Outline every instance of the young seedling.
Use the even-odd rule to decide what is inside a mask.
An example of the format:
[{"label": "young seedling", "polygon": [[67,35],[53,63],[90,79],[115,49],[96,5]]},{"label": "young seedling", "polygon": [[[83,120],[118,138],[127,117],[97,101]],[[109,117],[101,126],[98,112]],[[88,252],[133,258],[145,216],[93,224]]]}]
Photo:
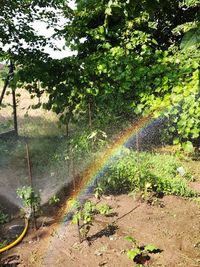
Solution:
[{"label": "young seedling", "polygon": [[8,222],[9,220],[8,214],[6,214],[2,211],[0,209],[0,224],[3,224]]},{"label": "young seedling", "polygon": [[94,217],[95,210],[95,206],[91,201],[87,201],[82,205],[79,203],[75,203],[75,205],[77,208],[77,210],[74,215],[72,221],[72,223],[77,224],[79,239],[80,243],[81,243],[85,240],[87,240],[88,233],[92,225],[92,224]]},{"label": "young seedling", "polygon": [[147,182],[145,184],[143,196],[144,201],[147,202],[149,197],[149,191],[151,191],[152,187],[151,183]]},{"label": "young seedling", "polygon": [[97,185],[95,189],[94,190],[94,194],[95,198],[97,198],[99,200],[103,194],[103,188],[102,187],[98,182]]},{"label": "young seedling", "polygon": [[126,236],[124,239],[131,242],[133,246],[131,249],[127,250],[127,254],[128,258],[136,263],[138,267],[140,266],[144,266],[150,259],[149,253],[150,254],[154,253],[159,253],[162,251],[154,245],[152,244],[148,244],[144,246],[140,246],[138,241],[134,238],[130,236]]},{"label": "young seedling", "polygon": [[97,206],[97,210],[99,214],[100,213],[102,215],[109,215],[111,211],[112,210],[110,206],[106,204],[101,204],[103,205]]},{"label": "young seedling", "polygon": [[23,206],[23,210],[25,214],[25,216],[30,217],[31,217],[33,224],[34,228],[37,229],[36,213],[40,208],[40,198],[38,194],[36,194],[32,188],[33,187],[27,186],[27,187],[25,186],[21,188],[18,188],[16,192],[18,197],[22,200]]},{"label": "young seedling", "polygon": [[55,195],[53,195],[49,200],[49,205],[57,205],[60,201],[60,199]]},{"label": "young seedling", "polygon": [[74,208],[76,205],[76,211],[72,219],[72,223],[77,224],[78,233],[79,235],[79,240],[81,244],[84,240],[86,240],[88,241],[88,234],[93,223],[95,215],[99,214],[103,215],[107,215],[110,213],[111,209],[107,204],[103,204],[99,206],[95,205],[97,204],[91,203],[93,202],[89,200],[84,203],[85,204],[80,204],[79,202],[75,202],[74,204]]}]

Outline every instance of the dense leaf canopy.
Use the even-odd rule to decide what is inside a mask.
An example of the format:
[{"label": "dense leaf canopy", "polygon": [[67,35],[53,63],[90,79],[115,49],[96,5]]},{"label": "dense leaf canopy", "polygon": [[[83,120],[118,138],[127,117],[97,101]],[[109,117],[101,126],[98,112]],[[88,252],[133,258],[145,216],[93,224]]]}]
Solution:
[{"label": "dense leaf canopy", "polygon": [[[70,9],[66,1],[49,1],[47,6],[59,7],[62,11],[68,22],[62,30],[57,30],[57,35],[65,38],[67,45],[73,50],[77,52],[76,56],[67,57],[60,60],[54,60],[47,58],[39,61],[32,57],[19,68],[18,76],[21,83],[25,83],[28,90],[40,94],[46,91],[49,95],[49,101],[43,106],[59,114],[62,122],[67,124],[71,118],[77,118],[89,112],[93,119],[97,118],[103,121],[116,118],[132,117],[151,112],[158,116],[162,115],[166,116],[169,125],[166,136],[172,138],[175,144],[182,143],[185,147],[189,147],[198,140],[200,128],[199,74],[199,0],[193,0],[112,0],[76,0],[76,9]],[[12,34],[5,33],[2,26],[0,26],[0,37],[4,35],[5,42],[11,40],[17,43],[18,36],[15,32],[17,28],[12,20],[11,26],[8,22],[6,6],[2,14],[5,19],[5,23]],[[31,43],[41,41],[40,37],[35,37],[32,31],[23,26],[21,31],[24,39]],[[44,1],[30,1],[32,4],[25,16],[24,21],[32,20],[36,7],[45,5]],[[8,8],[15,10],[14,6],[7,4]],[[38,79],[41,83],[41,89],[37,85]],[[21,6],[26,9],[27,5]]]},{"label": "dense leaf canopy", "polygon": [[41,56],[42,52],[42,48],[46,45],[49,40],[43,36],[40,36],[33,27],[33,23],[37,21],[45,21],[49,25],[56,27],[57,17],[56,11],[63,6],[63,1],[53,0],[49,1],[37,0],[33,1],[29,0],[16,0],[6,1],[2,0],[0,7],[0,58],[4,59],[11,57],[18,61],[23,58],[28,54],[30,59],[30,53],[32,53],[31,57],[37,56]]}]

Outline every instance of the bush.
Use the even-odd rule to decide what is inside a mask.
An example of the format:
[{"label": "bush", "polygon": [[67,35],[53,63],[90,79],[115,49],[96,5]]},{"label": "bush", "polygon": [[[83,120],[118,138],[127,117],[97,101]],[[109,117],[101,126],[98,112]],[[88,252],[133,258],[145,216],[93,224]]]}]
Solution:
[{"label": "bush", "polygon": [[186,178],[180,176],[177,171],[177,168],[181,166],[181,164],[175,157],[170,155],[166,155],[154,154],[145,152],[141,152],[137,154],[136,152],[130,152],[130,153],[119,157],[116,161],[110,164],[104,174],[100,182],[100,186],[105,194],[113,193],[111,194],[127,193],[133,191],[141,191],[145,190],[146,185],[148,182],[150,188],[154,191],[159,192],[163,192],[166,194],[171,194],[183,196],[193,196],[195,193],[188,187]]}]

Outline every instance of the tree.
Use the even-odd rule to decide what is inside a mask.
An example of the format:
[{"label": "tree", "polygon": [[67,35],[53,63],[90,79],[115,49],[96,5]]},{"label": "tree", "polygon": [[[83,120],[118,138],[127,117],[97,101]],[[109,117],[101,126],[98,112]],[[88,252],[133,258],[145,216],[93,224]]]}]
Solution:
[{"label": "tree", "polygon": [[[47,27],[56,27],[58,19],[57,20],[57,15],[60,9],[63,5],[65,1],[55,0],[48,1],[38,0],[33,1],[29,0],[16,0],[6,1],[2,0],[0,8],[0,60],[6,61],[9,67],[9,71],[0,97],[0,106],[3,99],[7,86],[10,85],[14,93],[17,86],[18,75],[14,75],[15,67],[19,70],[30,64],[39,65],[47,60],[49,56],[43,52],[46,45],[48,44],[52,47],[54,46],[50,44],[50,38],[47,38],[38,34],[32,24],[37,21],[42,21],[47,23]],[[26,77],[27,82],[32,81],[32,77]]]},{"label": "tree", "polygon": [[[12,60],[12,64],[16,64],[19,69],[31,62],[31,63],[35,62],[35,66],[36,65],[47,60],[48,54],[43,53],[44,47],[48,44],[53,47],[50,42],[50,38],[47,38],[38,34],[34,28],[33,23],[37,21],[41,21],[46,22],[48,28],[51,26],[55,28],[58,21],[57,16],[60,9],[63,5],[65,1],[59,0],[53,0],[49,1],[37,0],[32,1],[30,0],[16,0],[6,1],[2,0],[0,8],[0,59],[6,61]],[[28,82],[30,79],[28,76],[27,78]]]},{"label": "tree", "polygon": [[0,31],[1,57],[4,57],[6,51],[9,47],[10,52],[18,57],[25,52],[30,52],[37,48],[38,50],[42,46],[46,45],[47,39],[37,34],[33,27],[33,22],[38,20],[47,22],[49,26],[55,26],[57,21],[56,14],[57,16],[57,10],[63,6],[64,1],[58,0],[45,1],[41,0],[37,0],[33,1],[29,0],[16,0],[6,1],[2,0],[0,8]]},{"label": "tree", "polygon": [[[97,2],[93,0],[77,0],[75,11],[65,7],[62,12],[69,20],[66,25],[58,34],[65,37],[66,42],[71,49],[77,51],[77,55],[61,60],[48,60],[34,68],[34,62],[25,67],[20,73],[20,79],[25,82],[28,72],[32,73],[28,86],[34,91],[34,81],[41,80],[43,89],[49,94],[49,101],[43,106],[56,112],[64,123],[68,123],[71,118],[81,114],[89,113],[90,119],[100,117],[106,118],[120,116],[134,116],[153,111],[157,117],[162,113],[167,117],[170,126],[168,131],[174,142],[186,144],[190,141],[195,143],[199,136],[199,101],[198,68],[199,46],[197,38],[186,46],[184,44],[191,36],[194,32],[199,31],[199,1],[195,0],[169,0],[165,1],[149,0],[128,0],[102,0]],[[173,138],[178,135],[179,139]]]}]

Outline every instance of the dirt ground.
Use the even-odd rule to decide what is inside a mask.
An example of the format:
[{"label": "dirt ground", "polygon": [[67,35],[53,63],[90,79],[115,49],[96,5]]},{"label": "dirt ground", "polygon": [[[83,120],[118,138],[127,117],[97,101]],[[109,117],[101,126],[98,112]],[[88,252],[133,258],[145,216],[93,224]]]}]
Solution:
[{"label": "dirt ground", "polygon": [[[10,264],[13,258],[17,264],[11,266],[27,267],[36,266],[84,267],[103,266],[109,267],[124,266],[137,266],[128,259],[126,254],[127,250],[131,248],[132,244],[123,238],[126,236],[133,236],[141,245],[153,244],[159,248],[161,252],[157,254],[151,254],[150,259],[144,266],[193,267],[200,266],[200,211],[199,206],[192,201],[174,196],[166,196],[155,205],[150,205],[141,201],[138,197],[124,195],[114,196],[103,197],[101,202],[109,204],[113,208],[112,212],[114,216],[108,217],[99,215],[97,216],[89,233],[90,245],[85,241],[80,245],[76,225],[69,223],[55,222],[55,217],[43,217],[42,227],[36,232],[31,230],[20,244],[6,253],[2,254],[1,258],[2,266],[10,266],[12,265],[2,265],[11,259]],[[109,224],[114,226],[109,228]],[[12,256],[18,256],[17,258]]]}]

